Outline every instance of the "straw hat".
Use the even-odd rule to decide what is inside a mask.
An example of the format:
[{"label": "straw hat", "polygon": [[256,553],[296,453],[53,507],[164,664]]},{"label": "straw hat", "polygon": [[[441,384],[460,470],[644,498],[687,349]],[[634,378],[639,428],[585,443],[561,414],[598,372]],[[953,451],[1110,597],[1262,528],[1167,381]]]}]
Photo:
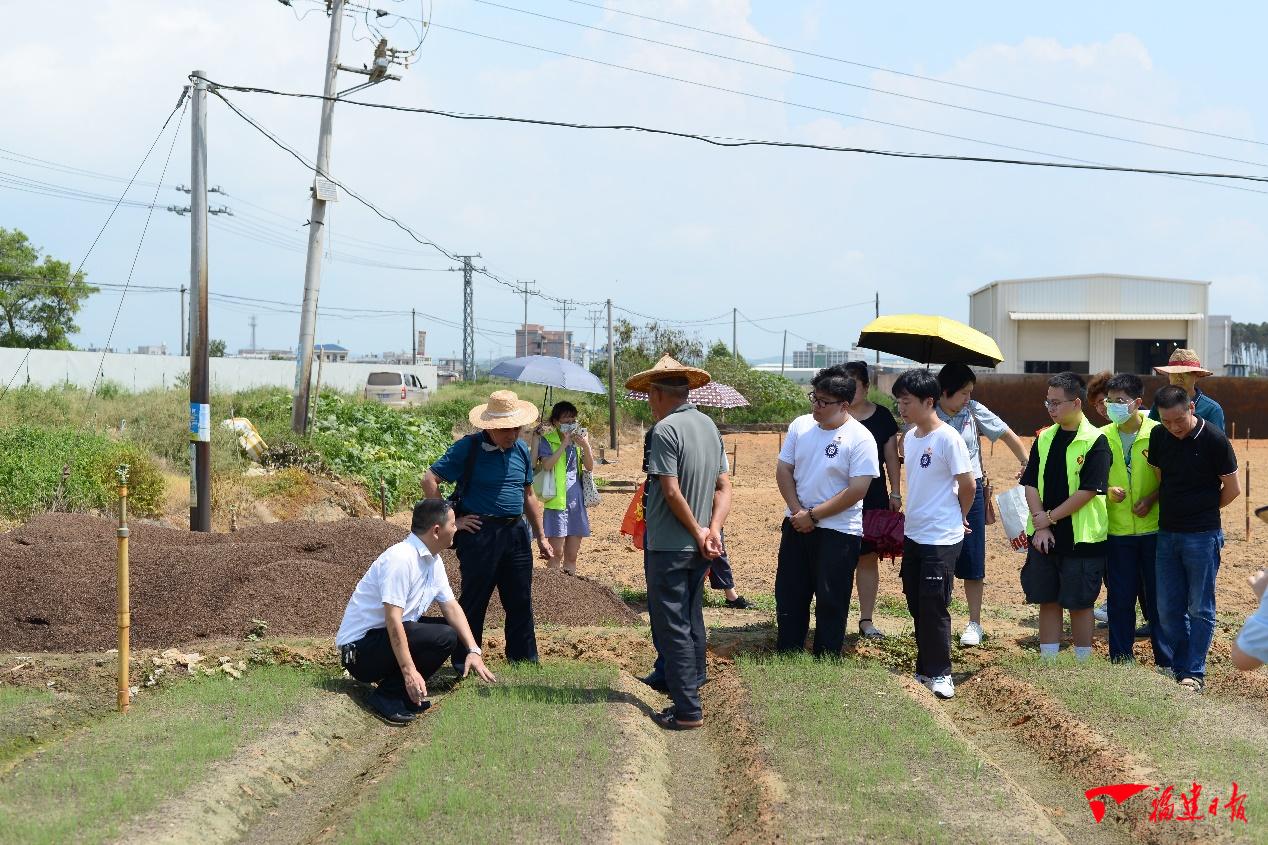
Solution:
[{"label": "straw hat", "polygon": [[469,422],[473,427],[484,430],[495,429],[518,428],[535,422],[540,414],[533,403],[517,399],[517,394],[509,390],[497,390],[490,395],[489,402],[478,406],[469,412]]},{"label": "straw hat", "polygon": [[678,378],[686,378],[689,389],[695,389],[711,382],[711,377],[709,373],[701,369],[684,365],[666,354],[651,369],[638,373],[626,381],[625,386],[628,390],[647,392],[652,383],[663,379]]},{"label": "straw hat", "polygon": [[1200,377],[1212,376],[1212,372],[1203,368],[1198,355],[1193,349],[1176,348],[1170,355],[1168,366],[1160,366],[1154,368],[1156,372],[1165,374],[1182,373],[1193,373]]}]

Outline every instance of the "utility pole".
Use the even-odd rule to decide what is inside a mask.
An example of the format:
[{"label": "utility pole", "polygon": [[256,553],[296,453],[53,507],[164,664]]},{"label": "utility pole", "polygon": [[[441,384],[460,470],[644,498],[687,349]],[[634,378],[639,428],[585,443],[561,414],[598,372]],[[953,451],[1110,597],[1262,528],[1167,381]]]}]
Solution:
[{"label": "utility pole", "polygon": [[570,311],[577,310],[575,306],[571,305],[571,301],[565,300],[555,310],[561,311],[563,316],[562,325],[562,335],[563,359],[571,361],[567,328],[567,316]]},{"label": "utility pole", "polygon": [[188,288],[183,283],[180,288],[180,325],[178,354],[182,356],[188,355],[188,349],[187,332],[188,328],[185,305]]},{"label": "utility pole", "polygon": [[190,531],[211,531],[211,494],[210,451],[211,429],[209,394],[208,315],[208,232],[206,113],[207,84],[205,71],[195,70],[194,76],[191,119],[191,184],[190,207],[191,224],[190,391]]},{"label": "utility pole", "polygon": [[[874,380],[879,378],[879,350],[876,350],[875,355],[875,372],[873,378]],[[877,291],[875,295],[875,317],[879,319],[879,292]]]},{"label": "utility pole", "polygon": [[603,314],[602,309],[587,310],[587,316],[592,324],[592,342],[590,348],[590,360],[586,362],[588,364],[592,361],[594,355],[597,350],[597,325]]},{"label": "utility pole", "polygon": [[256,332],[258,321],[256,315],[251,315],[249,319],[249,324],[251,335],[251,351],[254,353],[257,349],[257,337]]},{"label": "utility pole", "polygon": [[344,0],[331,0],[330,9],[331,21],[325,70],[316,165],[317,173],[313,184],[301,320],[296,362],[296,375],[292,409],[292,431],[302,435],[307,428],[311,371],[320,284],[321,258],[327,200],[335,197],[333,186],[329,184],[332,125]]},{"label": "utility pole", "polygon": [[733,307],[733,333],[732,350],[734,359],[738,360],[737,337],[737,317],[738,309]]},{"label": "utility pole", "polygon": [[[530,294],[535,294],[539,292],[531,286],[536,283],[519,282],[516,291],[524,296],[524,315],[522,335],[523,335],[523,350],[522,355],[527,356],[530,354],[528,350],[529,344],[527,331],[528,305],[528,301]],[[517,348],[516,352],[517,358],[521,354]]]},{"label": "utility pole", "polygon": [[483,257],[479,253],[471,255],[459,255],[454,257],[462,258],[463,264],[461,268],[450,268],[451,271],[461,269],[464,277],[463,290],[463,377],[464,381],[473,381],[475,377],[475,359],[473,289],[473,273],[475,269],[471,259]]},{"label": "utility pole", "polygon": [[786,350],[787,346],[787,337],[788,333],[786,328],[783,333],[783,345],[781,353],[781,376],[785,375]]},{"label": "utility pole", "polygon": [[411,365],[417,365],[417,342],[416,319],[416,309],[411,308]]},{"label": "utility pole", "polygon": [[606,303],[607,316],[608,375],[609,413],[609,447],[616,451],[617,448],[616,409],[615,382],[615,362],[613,337],[612,302],[609,298]]}]

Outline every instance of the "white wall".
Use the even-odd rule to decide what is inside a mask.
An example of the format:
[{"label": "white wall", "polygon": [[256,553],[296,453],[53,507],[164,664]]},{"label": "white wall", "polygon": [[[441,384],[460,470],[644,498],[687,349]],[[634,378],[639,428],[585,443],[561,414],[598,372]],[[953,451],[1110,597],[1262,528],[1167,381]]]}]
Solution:
[{"label": "white wall", "polygon": [[[62,351],[0,348],[0,386],[11,384],[15,388],[29,383],[41,387],[50,387],[68,384],[90,389],[100,364],[103,380],[116,383],[131,391],[176,386],[181,375],[189,372],[189,357]],[[273,361],[230,358],[211,358],[210,363],[211,392],[228,392],[258,387],[275,386],[293,390],[296,368],[295,361]],[[362,389],[370,372],[381,370],[399,370],[414,373],[428,390],[434,392],[437,388],[437,368],[433,365],[388,365],[353,363],[321,363],[321,385],[352,393]],[[314,363],[313,372],[315,381],[318,366]]]}]

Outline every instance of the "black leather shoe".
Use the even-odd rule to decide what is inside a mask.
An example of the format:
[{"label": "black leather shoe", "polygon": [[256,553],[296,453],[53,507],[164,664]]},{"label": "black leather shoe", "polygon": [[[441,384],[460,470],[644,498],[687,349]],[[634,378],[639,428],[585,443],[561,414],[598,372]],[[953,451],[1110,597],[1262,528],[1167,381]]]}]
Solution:
[{"label": "black leather shoe", "polygon": [[420,704],[415,704],[407,698],[403,702],[406,709],[412,714],[417,715],[424,713],[429,709],[432,703],[429,699],[424,698]]},{"label": "black leather shoe", "polygon": [[653,720],[664,729],[681,731],[686,730],[691,730],[703,727],[704,722],[702,716],[698,716],[693,719],[687,719],[683,720],[679,719],[677,715],[672,712],[663,712],[654,716]]},{"label": "black leather shoe", "polygon": [[369,695],[366,700],[367,705],[382,718],[391,724],[402,725],[410,724],[415,717],[415,713],[410,711],[409,706],[403,699],[386,695],[376,690]]},{"label": "black leather shoe", "polygon": [[663,675],[654,672],[639,678],[640,681],[654,690],[668,695],[668,689]]},{"label": "black leather shoe", "polygon": [[1144,623],[1136,628],[1135,633],[1135,638],[1150,638],[1152,632],[1150,623]]}]

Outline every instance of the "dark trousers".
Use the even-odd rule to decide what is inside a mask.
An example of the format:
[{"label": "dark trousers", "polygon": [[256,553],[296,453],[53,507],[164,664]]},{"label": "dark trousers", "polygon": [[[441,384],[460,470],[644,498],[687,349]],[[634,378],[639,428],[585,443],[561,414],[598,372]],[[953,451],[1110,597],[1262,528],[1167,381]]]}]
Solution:
[{"label": "dark trousers", "polygon": [[906,537],[900,575],[909,611],[914,621],[917,654],[915,670],[917,674],[933,678],[949,675],[951,671],[951,624],[949,606],[952,594],[954,569],[961,552],[962,542],[947,546],[919,544]]},{"label": "dark trousers", "polygon": [[[510,661],[536,661],[538,657],[531,597],[533,570],[532,540],[527,524],[522,520],[507,524],[485,519],[480,530],[474,533],[460,531],[455,535],[454,548],[459,559],[461,578],[461,593],[459,600],[477,644],[481,644],[488,604],[496,587],[505,612],[506,657]],[[455,652],[455,662],[462,663],[465,659],[465,648],[460,655]]]},{"label": "dark trousers", "polygon": [[1156,562],[1157,534],[1133,536],[1109,536],[1107,544],[1106,590],[1107,594],[1108,640],[1111,660],[1134,658],[1134,646],[1136,623],[1135,607],[1138,599],[1150,626],[1154,661],[1158,667],[1170,667],[1172,663],[1172,649],[1161,637],[1161,630],[1156,617]]},{"label": "dark trousers", "polygon": [[706,632],[703,619],[702,604],[705,571],[710,562],[697,551],[662,551],[648,550],[644,555],[649,610],[654,644],[664,659],[664,676],[678,719],[689,720],[701,718],[702,710],[699,695],[699,684],[705,673]]},{"label": "dark trousers", "polygon": [[816,628],[813,644],[814,656],[839,655],[844,644],[845,626],[861,544],[861,537],[825,528],[817,528],[806,534],[798,533],[786,517],[782,526],[775,585],[777,613],[777,649],[786,653],[804,649],[809,626],[811,598],[816,602]]},{"label": "dark trousers", "polygon": [[724,547],[722,555],[718,559],[710,560],[708,574],[710,587],[715,590],[723,591],[735,588],[734,576]]},{"label": "dark trousers", "polygon": [[[341,663],[355,679],[364,683],[376,683],[380,692],[388,696],[405,698],[404,679],[386,628],[371,629],[361,639],[341,647]],[[436,672],[453,653],[458,642],[456,631],[441,618],[423,618],[413,622],[403,622],[407,642],[416,670],[426,679]]]}]

